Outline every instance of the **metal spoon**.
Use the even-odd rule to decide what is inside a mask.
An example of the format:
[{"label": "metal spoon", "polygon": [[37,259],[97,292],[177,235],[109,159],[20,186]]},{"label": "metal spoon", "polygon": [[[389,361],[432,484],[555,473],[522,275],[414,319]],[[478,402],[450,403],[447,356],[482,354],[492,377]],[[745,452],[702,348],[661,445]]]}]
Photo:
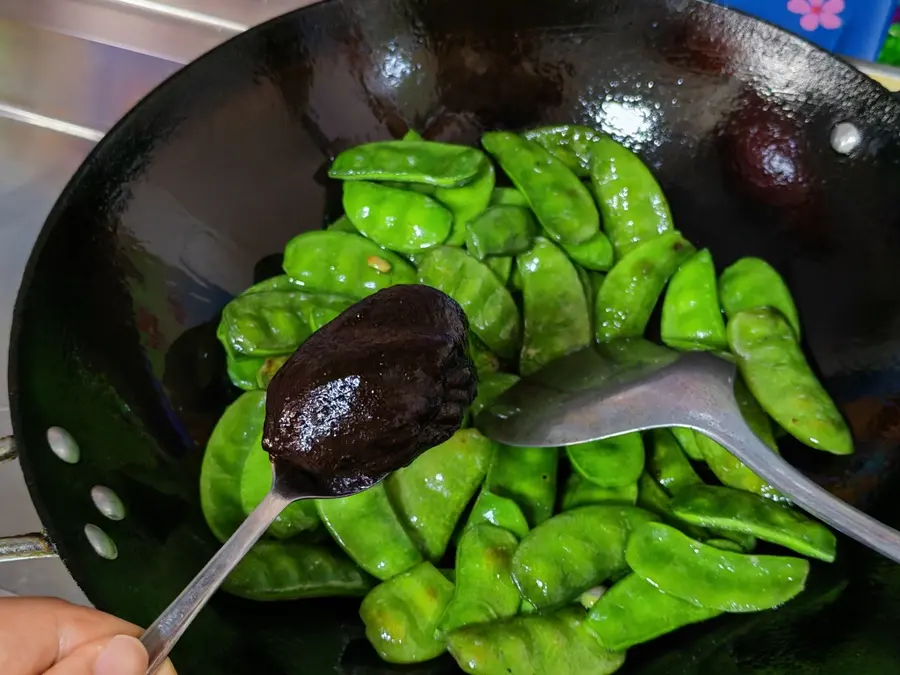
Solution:
[{"label": "metal spoon", "polygon": [[807,512],[895,562],[900,563],[900,533],[843,502],[801,474],[756,437],[743,418],[732,390],[737,369],[731,362],[707,353],[679,354],[636,340],[633,349],[618,349],[618,360],[606,358],[591,347],[556,361],[510,389],[476,419],[476,426],[489,438],[509,445],[529,447],[554,447],[586,442],[647,429],[676,426],[694,429],[717,441],[748,467]]}]

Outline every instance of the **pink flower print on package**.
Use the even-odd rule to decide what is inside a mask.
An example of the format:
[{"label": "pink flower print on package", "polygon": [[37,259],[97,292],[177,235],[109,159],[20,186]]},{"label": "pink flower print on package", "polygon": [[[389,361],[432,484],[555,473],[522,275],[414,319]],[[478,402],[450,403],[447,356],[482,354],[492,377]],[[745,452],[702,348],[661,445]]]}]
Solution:
[{"label": "pink flower print on package", "polygon": [[830,30],[838,29],[844,24],[840,14],[845,10],[845,0],[789,0],[787,7],[788,11],[801,16],[799,25],[806,31],[815,31],[820,27]]}]

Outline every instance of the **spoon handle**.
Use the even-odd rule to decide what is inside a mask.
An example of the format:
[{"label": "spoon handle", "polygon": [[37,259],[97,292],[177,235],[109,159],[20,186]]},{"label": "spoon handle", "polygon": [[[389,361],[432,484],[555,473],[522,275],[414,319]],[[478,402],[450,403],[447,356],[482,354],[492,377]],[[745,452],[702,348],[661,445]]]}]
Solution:
[{"label": "spoon handle", "polygon": [[884,524],[842,501],[809,479],[776,454],[753,433],[739,412],[732,414],[728,424],[720,426],[714,433],[704,429],[699,430],[723,445],[752,470],[776,489],[789,496],[796,505],[822,521],[900,564],[900,532]]},{"label": "spoon handle", "polygon": [[149,655],[148,675],[152,675],[165,661],[174,646],[197,615],[229,574],[264,533],[283,509],[296,499],[287,497],[274,490],[269,492],[263,500],[183,591],[162,613],[140,638]]}]

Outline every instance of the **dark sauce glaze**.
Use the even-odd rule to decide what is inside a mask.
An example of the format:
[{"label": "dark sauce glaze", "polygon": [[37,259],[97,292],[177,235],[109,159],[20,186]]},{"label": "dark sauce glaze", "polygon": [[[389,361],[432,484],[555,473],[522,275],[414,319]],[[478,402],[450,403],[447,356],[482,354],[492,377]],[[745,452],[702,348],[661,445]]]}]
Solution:
[{"label": "dark sauce glaze", "polygon": [[278,371],[268,387],[263,445],[280,472],[298,474],[323,496],[349,494],[371,486],[391,472],[407,465],[424,451],[447,440],[459,428],[476,391],[475,369],[467,353],[468,323],[460,306],[444,293],[424,285],[407,285],[388,288],[360,301],[311,336]]}]

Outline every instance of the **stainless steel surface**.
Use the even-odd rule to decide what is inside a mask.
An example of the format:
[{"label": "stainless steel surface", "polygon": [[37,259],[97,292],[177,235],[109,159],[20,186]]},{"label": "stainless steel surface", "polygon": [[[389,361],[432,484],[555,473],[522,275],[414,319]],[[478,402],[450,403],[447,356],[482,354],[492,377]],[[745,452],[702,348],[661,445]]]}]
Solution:
[{"label": "stainless steel surface", "polygon": [[184,590],[147,629],[140,638],[150,657],[147,673],[151,675],[164,664],[171,650],[228,575],[259,539],[282,511],[291,503],[311,496],[292,492],[285,482],[275,478],[271,491]]},{"label": "stainless steel surface", "polygon": [[52,543],[43,532],[23,535],[6,537],[0,537],[0,562],[12,561],[29,560],[56,556],[56,552]]},{"label": "stainless steel surface", "polygon": [[593,346],[554,362],[552,372],[536,374],[517,383],[476,419],[476,426],[489,438],[512,446],[537,447],[556,447],[602,439],[634,431],[665,427],[686,427],[701,432],[721,444],[749,468],[807,512],[890,559],[900,564],[900,533],[838,499],[799,472],[757,438],[743,418],[733,393],[736,366],[708,353],[666,354],[664,350],[637,364],[632,361],[622,366],[600,356]]}]

